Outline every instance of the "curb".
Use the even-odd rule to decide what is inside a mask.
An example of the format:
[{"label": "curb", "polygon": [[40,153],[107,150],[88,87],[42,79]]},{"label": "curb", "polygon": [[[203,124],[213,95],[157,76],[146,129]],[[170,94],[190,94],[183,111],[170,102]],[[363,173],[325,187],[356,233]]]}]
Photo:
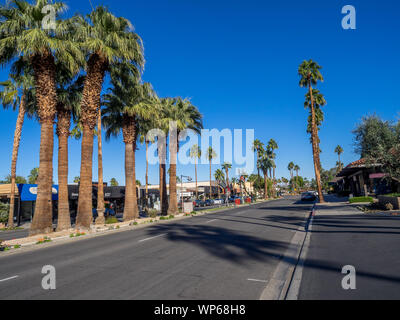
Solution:
[{"label": "curb", "polygon": [[[294,281],[299,276],[296,274],[297,268],[300,264],[302,260],[302,256],[307,254],[304,250],[307,238],[311,229],[313,217],[315,216],[316,210],[315,211],[316,205],[315,203],[311,211],[312,212],[307,212],[304,217],[306,222],[304,227],[300,226],[293,237],[289,246],[275,270],[272,277],[263,291],[259,300],[290,300],[289,298],[293,296],[295,288]],[[297,261],[294,265],[293,261]]]}]

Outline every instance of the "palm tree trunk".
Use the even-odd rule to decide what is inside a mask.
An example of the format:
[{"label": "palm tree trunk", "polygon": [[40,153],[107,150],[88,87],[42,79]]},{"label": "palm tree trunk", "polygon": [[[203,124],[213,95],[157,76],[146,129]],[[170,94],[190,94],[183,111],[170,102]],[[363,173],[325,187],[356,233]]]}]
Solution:
[{"label": "palm tree trunk", "polygon": [[98,119],[98,111],[100,107],[100,99],[107,63],[106,59],[100,54],[95,53],[90,56],[87,65],[87,73],[82,96],[81,111],[81,122],[83,125],[82,144],[81,159],[81,169],[77,221],[77,227],[83,229],[89,229],[93,218],[92,212],[93,206],[92,199],[93,185],[92,176],[93,152],[93,135]]},{"label": "palm tree trunk", "polygon": [[25,99],[26,97],[24,93],[21,97],[21,102],[19,107],[17,120],[15,129],[12,155],[11,174],[11,185],[10,200],[10,204],[9,217],[7,227],[12,229],[14,226],[14,217],[15,197],[16,175],[16,168],[21,137],[22,129],[26,110],[25,107]]},{"label": "palm tree trunk", "polygon": [[268,179],[267,175],[268,175],[267,171],[263,172],[264,174],[264,196],[265,200],[268,200]]},{"label": "palm tree trunk", "polygon": [[159,169],[160,175],[160,183],[159,187],[160,195],[160,199],[161,213],[163,216],[167,215],[168,205],[166,182],[166,142],[165,144],[162,138],[158,142],[158,151],[159,155],[160,171]]},{"label": "palm tree trunk", "polygon": [[135,167],[136,159],[136,140],[137,142],[136,126],[134,126],[134,131],[133,138],[134,136],[133,147],[133,157],[132,155],[133,163],[133,174],[132,178],[133,188],[133,206],[134,220],[135,220],[139,217],[139,213],[137,195],[136,173]]},{"label": "palm tree trunk", "polygon": [[145,143],[146,147],[146,172],[145,181],[146,185],[145,192],[145,205],[147,209],[148,207],[148,171],[149,167],[148,158],[148,145],[149,143],[146,139]]},{"label": "palm tree trunk", "polygon": [[30,231],[30,235],[52,232],[52,195],[53,161],[54,128],[53,124],[56,112],[57,99],[55,75],[55,63],[53,55],[50,51],[45,51],[40,54],[34,55],[31,60],[34,71],[37,105],[38,103],[38,115],[40,120],[41,128],[40,157],[36,207]]},{"label": "palm tree trunk", "polygon": [[89,229],[93,219],[93,213],[92,215],[93,205],[92,194],[93,188],[92,175],[93,153],[93,143],[94,129],[89,127],[87,124],[83,124],[82,142],[81,159],[81,164],[80,181],[79,188],[78,211],[76,226],[82,229]]},{"label": "palm tree trunk", "polygon": [[312,128],[313,156],[315,173],[316,181],[318,189],[320,203],[324,203],[325,202],[322,190],[320,172],[320,168],[319,149],[317,139],[318,138],[316,125],[315,118],[315,114],[314,101],[313,97],[311,83],[309,86],[309,90],[311,102],[312,124]]},{"label": "palm tree trunk", "polygon": [[53,168],[52,164],[53,160],[53,145],[54,141],[53,124],[53,120],[47,120],[41,122],[41,133],[40,156],[40,161],[37,193],[37,197],[34,215],[31,226],[30,235],[51,233],[53,231],[52,220],[52,176]]},{"label": "palm tree trunk", "polygon": [[196,195],[196,199],[198,199],[198,191],[197,176],[197,159],[195,159],[195,185]]},{"label": "palm tree trunk", "polygon": [[123,219],[125,221],[129,221],[134,220],[135,215],[134,210],[134,192],[133,180],[134,176],[133,173],[134,163],[134,158],[133,143],[125,143],[125,178],[126,184],[125,195],[125,199]]},{"label": "palm tree trunk", "polygon": [[[170,214],[174,215],[178,213],[177,192],[177,181],[176,177],[177,169],[176,171],[177,157],[177,144],[170,141],[170,165],[169,186],[169,196],[170,194],[169,203],[168,214]],[[182,204],[182,209],[183,207],[183,202]]]},{"label": "palm tree trunk", "polygon": [[101,108],[99,108],[98,114],[98,118],[97,127],[98,133],[97,137],[98,141],[98,182],[97,205],[97,212],[98,216],[96,220],[96,224],[101,225],[105,224],[105,220],[104,211],[105,211],[104,204],[104,193],[103,174],[103,170],[102,143],[102,127],[101,112]]},{"label": "palm tree trunk", "polygon": [[56,130],[59,142],[58,157],[58,181],[59,185],[58,208],[58,218],[57,231],[67,230],[71,228],[71,223],[69,206],[68,191],[68,140],[70,132],[70,125],[71,113],[67,110],[64,107],[61,103],[58,103],[57,110],[57,130]]},{"label": "palm tree trunk", "polygon": [[212,199],[212,164],[210,160],[210,187],[209,198]]}]

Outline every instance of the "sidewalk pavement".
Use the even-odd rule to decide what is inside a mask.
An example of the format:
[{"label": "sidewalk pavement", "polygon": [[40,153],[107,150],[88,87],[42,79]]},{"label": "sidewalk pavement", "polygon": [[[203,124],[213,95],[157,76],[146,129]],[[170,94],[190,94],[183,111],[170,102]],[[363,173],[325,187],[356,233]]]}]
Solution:
[{"label": "sidewalk pavement", "polygon": [[[347,299],[400,299],[400,247],[399,243],[400,227],[400,218],[375,214],[365,214],[351,205],[331,198],[335,200],[324,204],[317,204],[315,215],[310,233],[310,241],[302,272],[302,277],[298,299],[312,300],[319,299],[328,300]],[[342,274],[342,268],[349,265],[354,266],[356,273],[356,290],[345,290],[342,286],[342,281],[346,274]]]}]

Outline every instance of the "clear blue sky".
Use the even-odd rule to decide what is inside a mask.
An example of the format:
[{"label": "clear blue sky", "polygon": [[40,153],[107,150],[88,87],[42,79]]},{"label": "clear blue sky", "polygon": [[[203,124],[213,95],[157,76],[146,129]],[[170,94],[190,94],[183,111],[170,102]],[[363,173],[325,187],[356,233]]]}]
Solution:
[{"label": "clear blue sky", "polygon": [[[337,159],[333,151],[338,143],[346,150],[342,158],[345,163],[359,159],[353,152],[353,137],[351,132],[362,116],[374,112],[388,120],[397,120],[400,97],[399,89],[400,47],[398,33],[400,29],[400,5],[398,1],[380,0],[345,1],[297,0],[266,1],[242,0],[178,0],[106,1],[92,0],[93,5],[105,4],[116,14],[130,19],[144,40],[147,64],[143,79],[151,82],[160,96],[176,96],[191,97],[204,116],[204,126],[208,128],[255,129],[257,139],[267,142],[272,137],[278,142],[277,177],[288,176],[287,165],[292,160],[302,168],[301,175],[313,177],[311,148],[306,131],[307,112],[303,108],[305,90],[298,87],[297,69],[302,60],[311,58],[323,66],[325,82],[318,88],[325,94],[328,104],[324,109],[325,119],[321,132],[321,160],[324,168],[334,167]],[[38,166],[40,133],[38,124],[31,120],[26,120],[23,130],[17,174],[27,176],[33,167]],[[108,182],[113,176],[122,184],[124,180],[124,150],[122,139],[110,141],[104,145],[104,176]],[[2,148],[0,159],[0,178],[6,176],[9,172],[16,113],[2,110],[0,121]],[[354,5],[357,11],[357,30],[343,30],[341,26],[341,8],[347,4]],[[79,175],[80,157],[80,142],[70,141],[70,180]],[[79,12],[86,13],[90,10],[89,0],[69,0],[69,13]],[[137,152],[137,177],[144,183],[144,149]],[[178,174],[195,175],[193,166],[179,166]],[[158,168],[150,167],[150,183],[158,183]],[[208,166],[201,166],[198,180],[208,180]],[[57,143],[55,143],[54,180],[57,181]],[[98,154],[94,151],[94,180],[97,180],[96,158]],[[1,70],[1,80],[7,79],[7,70]]]}]

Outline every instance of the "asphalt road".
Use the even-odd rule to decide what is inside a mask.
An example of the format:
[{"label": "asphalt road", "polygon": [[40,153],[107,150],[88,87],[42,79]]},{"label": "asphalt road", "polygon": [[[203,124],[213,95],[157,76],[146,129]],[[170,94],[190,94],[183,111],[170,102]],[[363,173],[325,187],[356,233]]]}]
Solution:
[{"label": "asphalt road", "polygon": [[[317,215],[314,219],[311,236],[311,240],[303,272],[299,295],[299,299],[313,300],[318,299],[328,300],[375,299],[400,299],[400,248],[399,244],[400,226],[400,218],[375,215],[365,215],[354,209],[345,208],[338,206],[332,206],[322,215]],[[356,274],[356,290],[344,290],[341,283],[345,274],[341,274],[342,268],[347,265],[355,266]]]},{"label": "asphalt road", "polygon": [[29,230],[27,229],[22,229],[22,230],[4,231],[0,231],[0,240],[7,241],[5,240],[10,240],[23,238],[28,236],[29,234]]},{"label": "asphalt road", "polygon": [[[122,232],[45,248],[35,251],[0,257],[0,299],[149,299],[158,300],[171,299],[175,300],[184,299],[258,299],[300,224],[305,225],[304,217],[312,205],[299,203],[294,199],[285,199],[234,210],[162,224],[136,230]],[[44,291],[41,286],[42,277],[41,270],[44,265],[53,265],[56,269],[56,290]]]}]

